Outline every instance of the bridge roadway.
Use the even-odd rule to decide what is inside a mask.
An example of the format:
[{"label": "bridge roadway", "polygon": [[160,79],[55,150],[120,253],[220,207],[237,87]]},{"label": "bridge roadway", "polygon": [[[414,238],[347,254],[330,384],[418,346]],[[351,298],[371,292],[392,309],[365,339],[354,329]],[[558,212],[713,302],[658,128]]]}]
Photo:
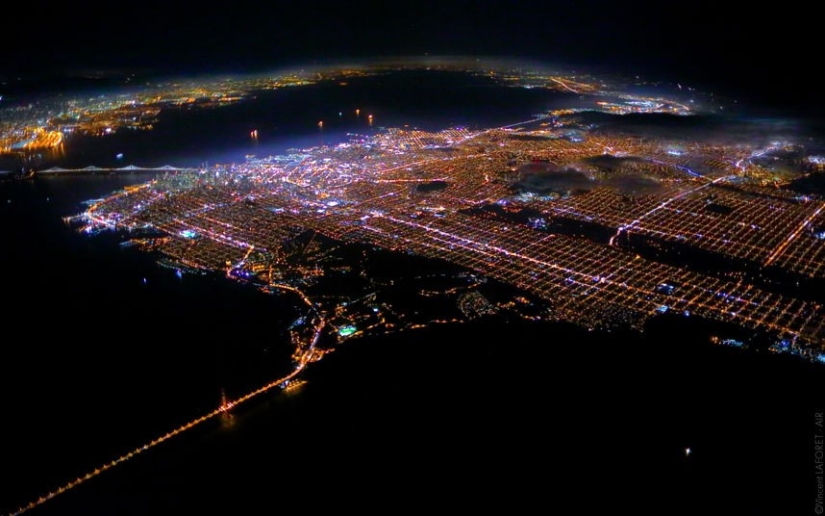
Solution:
[{"label": "bridge roadway", "polygon": [[19,516],[37,507],[119,465],[134,457],[208,421],[223,415],[232,409],[297,377],[313,359],[316,353],[316,346],[326,325],[326,321],[317,311],[315,307],[304,294],[296,289],[289,289],[297,292],[317,315],[317,320],[312,337],[308,345],[297,361],[293,370],[286,375],[263,385],[233,400],[225,400],[219,407],[164,434],[149,442],[137,447],[132,450],[57,488],[20,507],[4,516]]},{"label": "bridge roadway", "polygon": [[170,165],[165,165],[158,167],[149,167],[130,165],[122,167],[107,167],[89,166],[81,168],[73,168],[53,167],[46,169],[37,171],[37,175],[64,175],[107,173],[153,172],[174,171],[197,170],[197,168],[191,167],[174,167]]}]

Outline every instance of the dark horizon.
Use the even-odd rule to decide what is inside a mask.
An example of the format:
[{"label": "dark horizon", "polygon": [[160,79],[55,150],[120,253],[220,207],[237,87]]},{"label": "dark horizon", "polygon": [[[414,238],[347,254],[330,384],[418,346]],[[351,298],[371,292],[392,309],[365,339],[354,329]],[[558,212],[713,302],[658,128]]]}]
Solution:
[{"label": "dark horizon", "polygon": [[649,2],[606,3],[590,0],[559,4],[531,2],[479,4],[465,1],[418,2],[405,9],[379,9],[365,2],[324,5],[306,4],[240,10],[147,3],[127,13],[119,9],[82,9],[61,3],[40,14],[11,24],[8,41],[13,43],[0,62],[0,82],[12,83],[17,77],[62,75],[117,70],[148,70],[175,73],[247,73],[294,66],[381,57],[455,55],[513,58],[643,76],[647,79],[677,81],[728,95],[742,95],[762,104],[820,109],[816,85],[809,77],[815,64],[809,56],[816,45],[813,15],[784,2],[780,10],[729,12],[702,3],[675,6]]}]

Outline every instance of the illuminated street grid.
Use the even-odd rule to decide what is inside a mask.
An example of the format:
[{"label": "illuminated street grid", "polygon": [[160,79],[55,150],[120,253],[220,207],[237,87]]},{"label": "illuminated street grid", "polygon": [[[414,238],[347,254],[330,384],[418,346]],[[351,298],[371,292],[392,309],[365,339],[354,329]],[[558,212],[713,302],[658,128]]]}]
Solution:
[{"label": "illuminated street grid", "polygon": [[[0,154],[61,149],[72,132],[101,136],[125,129],[152,129],[160,110],[210,108],[242,101],[252,92],[331,80],[344,85],[351,78],[400,69],[462,71],[487,76],[502,85],[577,93],[576,106],[537,115],[528,121],[482,131],[454,128],[436,133],[393,128],[369,137],[354,135],[349,143],[196,170],[183,169],[91,202],[86,212],[65,219],[87,233],[116,229],[126,231],[127,243],[162,253],[173,267],[225,272],[228,278],[251,282],[265,292],[293,294],[309,311],[290,330],[294,370],[154,439],[11,512],[20,515],[146,451],[275,388],[286,388],[308,364],[331,350],[316,346],[324,334],[333,334],[335,343],[375,328],[384,332],[407,330],[441,322],[461,322],[460,316],[446,314],[421,321],[376,299],[375,283],[359,294],[366,310],[325,291],[314,279],[358,268],[323,258],[333,252],[315,236],[448,262],[469,270],[456,275],[464,281],[439,291],[426,286],[417,291],[421,299],[457,292],[456,308],[468,318],[510,310],[529,320],[567,320],[595,329],[625,324],[641,330],[648,319],[664,312],[711,319],[776,337],[771,349],[789,351],[825,363],[825,314],[820,301],[794,295],[788,284],[753,284],[752,263],[769,275],[777,271],[790,274],[783,281],[824,278],[825,204],[820,197],[796,195],[782,189],[793,177],[769,166],[772,151],[786,150],[782,141],[762,147],[634,136],[594,130],[582,116],[588,112],[692,115],[694,92],[682,100],[622,93],[629,86],[586,76],[472,61],[389,64],[385,67],[316,69],[248,77],[159,81],[126,93],[5,103],[0,114]],[[735,274],[714,275],[697,264],[677,267],[665,257],[636,254],[635,237],[650,237],[664,249],[698,249],[727,258]],[[524,294],[493,305],[475,288],[490,278],[520,288]],[[574,179],[567,190],[563,181],[549,190],[531,191],[520,183],[536,171]],[[806,171],[825,169],[825,157],[805,156]],[[73,172],[55,168],[50,173]]]},{"label": "illuminated street grid", "polygon": [[[745,173],[744,159],[755,151],[733,148],[727,158],[717,145],[704,157],[694,147],[690,163],[702,162],[702,175],[685,167],[686,156],[659,150],[653,142],[600,135],[577,142],[561,138],[549,128],[550,117],[512,128],[477,131],[453,129],[437,133],[394,130],[370,138],[359,137],[339,146],[308,149],[300,154],[174,174],[96,203],[84,215],[88,230],[104,227],[150,228],[167,235],[156,247],[187,266],[212,270],[244,269],[249,253],[257,252],[255,274],[261,282],[281,282],[278,269],[290,265],[286,245],[307,229],[342,242],[354,242],[444,260],[520,288],[550,303],[554,319],[574,321],[591,328],[627,324],[640,329],[649,317],[666,312],[723,321],[785,339],[807,354],[818,356],[825,341],[825,312],[819,303],[749,284],[744,276],[722,279],[706,272],[657,262],[622,246],[627,234],[642,234],[719,253],[730,258],[770,265],[812,277],[822,277],[823,242],[811,229],[822,222],[824,201],[812,197],[798,198]],[[583,192],[530,194],[512,189],[524,167],[539,163],[587,173],[590,182]],[[553,233],[535,222],[506,217],[529,207],[546,225],[556,220],[589,221],[609,230],[611,238]],[[611,174],[592,166],[605,156],[638,158],[622,162],[621,174],[647,178],[639,192],[624,191],[605,182]],[[493,206],[505,211],[503,218],[478,208]]]},{"label": "illuminated street grid", "polygon": [[[772,198],[744,191],[733,190],[719,184],[697,189],[653,211],[661,202],[661,195],[628,203],[605,188],[551,203],[537,202],[530,204],[549,216],[558,216],[597,222],[619,228],[626,235],[630,233],[651,236],[667,241],[677,242],[724,255],[766,265],[773,265],[811,277],[825,277],[825,246],[812,228],[823,226],[823,201],[817,200],[797,201],[794,196],[777,194]],[[729,213],[721,214],[709,209],[710,205],[723,207]]]},{"label": "illuminated street grid", "polygon": [[[518,228],[509,228],[503,224],[487,222],[482,227],[472,218],[457,216],[448,220],[426,225],[392,217],[375,217],[363,229],[364,239],[379,240],[383,245],[410,248],[423,255],[446,259],[525,289],[552,302],[556,314],[560,319],[577,321],[589,326],[597,327],[617,319],[632,323],[665,310],[733,321],[750,328],[769,328],[788,335],[818,340],[823,337],[822,312],[811,304],[770,294],[750,286],[733,284],[645,260],[600,246],[582,245],[582,241],[558,235],[548,235],[538,240]],[[660,291],[660,285],[679,285],[668,295]]]}]

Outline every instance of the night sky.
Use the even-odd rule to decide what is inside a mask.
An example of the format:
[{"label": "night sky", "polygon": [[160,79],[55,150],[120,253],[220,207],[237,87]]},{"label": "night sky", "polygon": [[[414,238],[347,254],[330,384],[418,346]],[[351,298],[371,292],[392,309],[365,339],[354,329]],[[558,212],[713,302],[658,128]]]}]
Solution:
[{"label": "night sky", "polygon": [[529,2],[421,1],[382,3],[359,0],[333,3],[309,0],[300,2],[196,3],[160,2],[108,3],[99,8],[71,2],[57,2],[33,14],[22,14],[7,20],[5,52],[0,63],[0,77],[37,73],[69,73],[163,67],[173,72],[240,72],[376,56],[463,55],[531,58],[552,64],[598,67],[698,85],[711,84],[726,91],[747,91],[770,102],[781,101],[789,90],[797,103],[815,100],[818,94],[812,76],[817,65],[817,18],[811,3],[780,2],[767,9],[743,4],[739,12],[717,2],[600,2],[593,0]]}]

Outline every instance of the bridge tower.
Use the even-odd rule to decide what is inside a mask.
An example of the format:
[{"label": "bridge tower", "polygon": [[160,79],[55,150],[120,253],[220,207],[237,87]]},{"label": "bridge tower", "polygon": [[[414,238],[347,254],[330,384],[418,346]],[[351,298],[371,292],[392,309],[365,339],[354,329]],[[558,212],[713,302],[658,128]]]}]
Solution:
[{"label": "bridge tower", "polygon": [[233,416],[230,411],[233,405],[229,401],[227,398],[226,393],[224,388],[221,388],[221,403],[219,408],[222,412],[221,417],[223,421],[227,421],[231,420]]}]

